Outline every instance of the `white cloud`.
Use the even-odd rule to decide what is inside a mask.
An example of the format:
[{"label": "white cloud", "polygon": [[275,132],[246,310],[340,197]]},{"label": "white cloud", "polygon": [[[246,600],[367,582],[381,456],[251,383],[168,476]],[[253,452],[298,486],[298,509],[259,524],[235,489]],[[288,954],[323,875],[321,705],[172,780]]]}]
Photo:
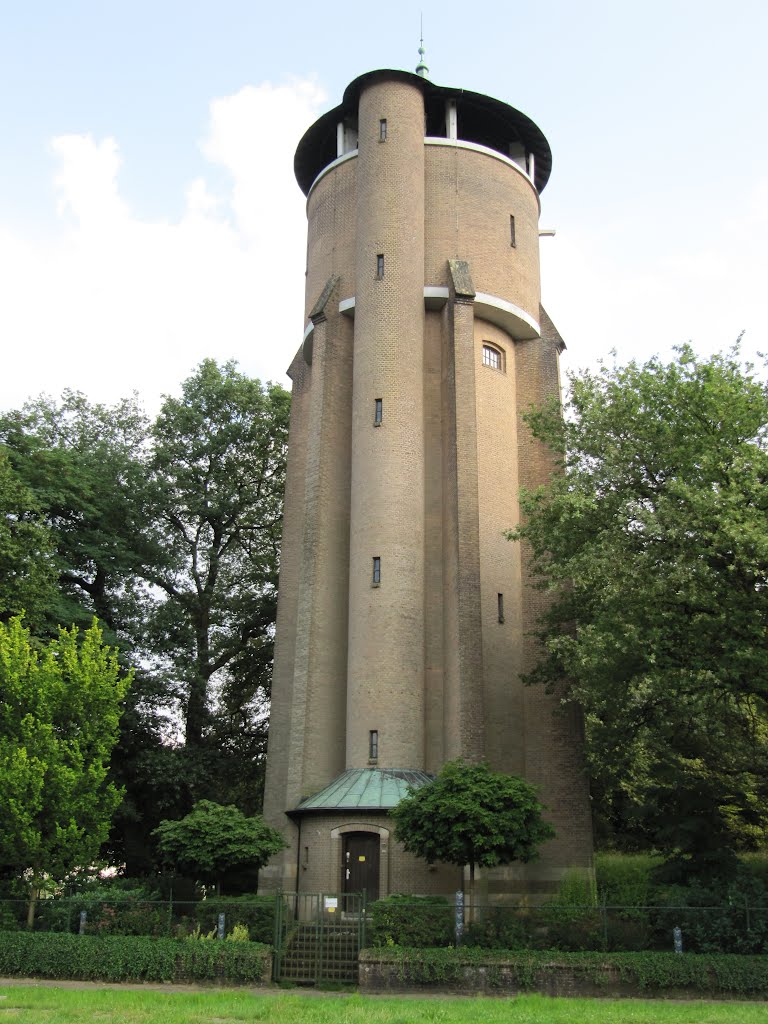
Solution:
[{"label": "white cloud", "polygon": [[219,195],[203,177],[188,183],[184,215],[175,223],[138,220],[119,193],[118,177],[121,158],[115,139],[95,140],[87,135],[59,136],[51,145],[58,162],[55,180],[59,229],[46,238],[29,239],[0,228],[0,274],[4,295],[0,307],[0,336],[3,340],[3,372],[0,376],[0,408],[11,408],[43,390],[57,396],[65,386],[81,390],[94,400],[112,401],[136,389],[153,411],[162,392],[173,391],[203,357],[238,359],[244,372],[267,379],[284,379],[284,372],[301,340],[305,241],[304,201],[292,175],[292,158],[299,137],[316,116],[324,97],[315,83],[298,80],[285,85],[250,87],[211,103],[209,131],[201,146],[205,157],[228,170],[229,186]]},{"label": "white cloud", "polygon": [[728,206],[713,204],[692,227],[678,224],[667,210],[654,221],[639,210],[618,227],[614,225],[566,225],[555,239],[542,241],[543,301],[569,346],[562,365],[568,370],[591,366],[616,348],[619,362],[642,361],[657,353],[666,359],[675,345],[690,341],[696,351],[705,356],[731,347],[741,330],[746,330],[741,350],[745,358],[761,363],[758,353],[768,349],[768,309],[764,301],[765,258],[763,237],[768,221],[768,180],[759,182]]},{"label": "white cloud", "polygon": [[117,188],[117,176],[121,162],[116,141],[110,137],[97,144],[90,135],[66,135],[54,138],[51,147],[60,162],[60,168],[54,179],[59,198],[57,208],[61,215],[71,213],[80,225],[90,231],[102,232],[113,228],[128,219],[128,210],[119,196]]},{"label": "white cloud", "polygon": [[[203,357],[238,359],[245,373],[280,381],[301,339],[306,225],[304,200],[294,180],[292,162],[298,140],[326,99],[315,82],[297,79],[281,85],[248,86],[210,104],[208,129],[200,147],[212,170],[185,183],[183,216],[171,222],[139,220],[119,190],[122,155],[116,139],[63,134],[52,141],[58,223],[46,238],[0,227],[0,410],[13,407],[43,390],[57,396],[65,386],[82,390],[94,400],[112,401],[136,389],[153,412],[162,392],[174,391]],[[690,339],[704,353],[728,347],[744,327],[746,355],[768,348],[768,313],[763,299],[765,258],[762,237],[768,225],[768,180],[762,180],[705,210],[693,222],[638,196],[605,221],[599,194],[574,211],[574,203],[563,210],[556,238],[542,241],[543,299],[568,344],[565,368],[592,365],[615,347],[621,360],[669,353],[673,345]]]}]

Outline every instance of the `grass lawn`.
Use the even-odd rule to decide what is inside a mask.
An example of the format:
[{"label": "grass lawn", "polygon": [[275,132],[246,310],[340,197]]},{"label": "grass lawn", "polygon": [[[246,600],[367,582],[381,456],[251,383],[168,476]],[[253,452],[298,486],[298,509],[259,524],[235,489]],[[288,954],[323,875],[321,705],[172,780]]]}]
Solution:
[{"label": "grass lawn", "polygon": [[103,1024],[232,1024],[239,1022],[260,1021],[277,1024],[444,1024],[608,1024],[657,1024],[743,1024],[768,1022],[768,1004],[718,1003],[668,1003],[663,1001],[551,999],[534,995],[511,999],[461,997],[457,998],[397,998],[362,996],[320,996],[284,993],[261,995],[228,990],[205,992],[175,992],[45,988],[10,986],[0,988],[0,1023],[18,1021],[27,1024],[61,1024],[92,1022]]}]

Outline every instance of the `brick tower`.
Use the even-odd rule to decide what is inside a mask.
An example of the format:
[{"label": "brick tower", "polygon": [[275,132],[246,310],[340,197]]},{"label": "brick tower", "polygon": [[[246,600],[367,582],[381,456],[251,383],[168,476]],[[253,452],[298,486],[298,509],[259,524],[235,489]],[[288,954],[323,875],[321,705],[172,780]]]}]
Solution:
[{"label": "brick tower", "polygon": [[308,239],[305,337],[289,369],[293,393],[265,804],[266,820],[280,828],[291,846],[261,872],[261,890],[449,893],[461,885],[458,869],[420,863],[394,843],[388,811],[411,785],[423,785],[449,758],[486,759],[494,769],[522,775],[537,785],[557,833],[534,865],[498,869],[485,879],[489,893],[550,893],[566,868],[591,866],[590,818],[577,718],[558,711],[556,699],[519,681],[537,656],[531,633],[543,598],[527,586],[526,554],[502,534],[518,521],[518,490],[541,483],[552,470],[546,451],[531,439],[521,418],[525,409],[559,395],[558,357],[563,343],[540,304],[538,201],[552,166],[549,145],[536,125],[518,110],[484,95],[433,85],[421,64],[416,74],[383,69],[363,75],[348,85],[341,104],[310,127],[295,152],[296,177],[307,197]]}]

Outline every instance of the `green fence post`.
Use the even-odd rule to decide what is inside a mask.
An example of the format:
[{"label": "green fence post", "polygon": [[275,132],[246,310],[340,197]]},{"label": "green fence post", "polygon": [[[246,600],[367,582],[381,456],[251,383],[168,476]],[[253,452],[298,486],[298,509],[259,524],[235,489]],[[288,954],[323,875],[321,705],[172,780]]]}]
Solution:
[{"label": "green fence post", "polygon": [[282,908],[282,893],[278,889],[275,894],[274,926],[273,943],[274,952],[273,955],[273,980],[278,981],[280,976],[281,956]]}]

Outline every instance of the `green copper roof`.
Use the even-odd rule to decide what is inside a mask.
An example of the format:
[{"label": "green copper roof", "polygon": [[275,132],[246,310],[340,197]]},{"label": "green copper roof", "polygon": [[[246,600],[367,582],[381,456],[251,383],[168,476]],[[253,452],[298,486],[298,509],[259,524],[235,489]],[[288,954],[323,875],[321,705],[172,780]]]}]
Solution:
[{"label": "green copper roof", "polygon": [[351,769],[344,772],[319,792],[302,800],[296,808],[289,813],[295,814],[312,811],[351,810],[380,810],[395,807],[407,794],[409,788],[418,788],[432,781],[435,776],[419,770],[401,769]]}]

